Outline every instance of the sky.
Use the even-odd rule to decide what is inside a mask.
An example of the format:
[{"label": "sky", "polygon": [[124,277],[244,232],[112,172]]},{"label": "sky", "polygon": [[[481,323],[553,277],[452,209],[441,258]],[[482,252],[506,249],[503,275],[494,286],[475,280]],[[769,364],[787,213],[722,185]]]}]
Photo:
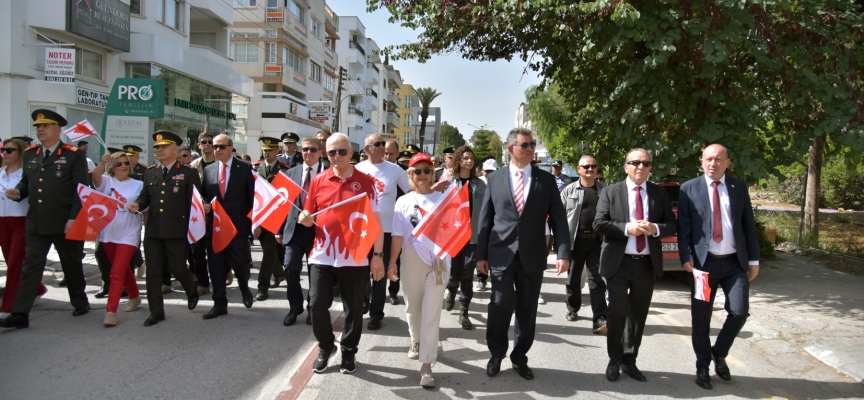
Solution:
[{"label": "sky", "polygon": [[[540,82],[536,72],[529,71],[523,76],[526,63],[516,59],[512,61],[481,62],[463,59],[458,53],[445,56],[435,56],[424,64],[409,60],[391,61],[390,65],[399,70],[404,82],[415,87],[431,87],[443,94],[432,102],[432,106],[441,108],[442,120],[458,128],[467,141],[476,128],[486,125],[486,129],[495,130],[503,140],[509,130],[515,127],[515,115],[519,104],[525,101],[524,93],[527,88]],[[366,29],[366,37],[374,40],[380,48],[415,41],[419,32],[387,22],[390,15],[387,10],[378,10],[372,13],[366,13],[366,2],[362,0],[328,0],[327,3],[338,16],[358,16]]]}]

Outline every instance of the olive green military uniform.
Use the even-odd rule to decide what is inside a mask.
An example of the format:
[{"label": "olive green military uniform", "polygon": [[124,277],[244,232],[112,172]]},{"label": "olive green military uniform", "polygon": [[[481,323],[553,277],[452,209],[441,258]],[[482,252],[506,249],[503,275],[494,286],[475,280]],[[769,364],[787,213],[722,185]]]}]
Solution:
[{"label": "olive green military uniform", "polygon": [[134,179],[141,181],[143,181],[144,177],[144,173],[146,172],[147,168],[147,167],[140,163],[137,163],[131,170],[129,176]]},{"label": "olive green military uniform", "polygon": [[[277,242],[274,234],[263,228],[258,238],[261,244],[263,254],[258,277],[258,287],[259,291],[266,291],[270,286],[270,279],[272,275],[278,281],[285,281],[285,275],[279,260],[279,252],[284,252],[284,246]],[[266,178],[268,182],[272,182],[275,176],[281,171],[289,169],[288,165],[278,161],[272,167],[268,167],[266,161],[262,161],[256,170],[260,176]]]},{"label": "olive green military uniform", "polygon": [[165,173],[162,164],[148,168],[144,175],[144,186],[136,202],[142,211],[149,206],[149,216],[145,226],[144,243],[144,252],[147,263],[146,284],[149,309],[152,315],[164,315],[162,287],[162,271],[166,266],[182,286],[188,297],[197,297],[195,278],[191,271],[185,267],[189,245],[187,236],[192,195],[195,187],[200,189],[201,184],[198,171],[184,164],[173,162]]}]

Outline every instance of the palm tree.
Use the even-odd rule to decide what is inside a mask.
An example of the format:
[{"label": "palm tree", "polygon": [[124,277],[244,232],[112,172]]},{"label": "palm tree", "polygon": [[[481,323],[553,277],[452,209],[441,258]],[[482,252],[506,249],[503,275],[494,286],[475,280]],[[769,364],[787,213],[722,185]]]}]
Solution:
[{"label": "palm tree", "polygon": [[414,94],[422,106],[421,115],[421,123],[419,133],[419,142],[421,150],[425,151],[424,147],[425,131],[426,124],[429,114],[429,107],[432,101],[441,95],[438,91],[430,87],[428,88],[418,88],[414,89]]}]

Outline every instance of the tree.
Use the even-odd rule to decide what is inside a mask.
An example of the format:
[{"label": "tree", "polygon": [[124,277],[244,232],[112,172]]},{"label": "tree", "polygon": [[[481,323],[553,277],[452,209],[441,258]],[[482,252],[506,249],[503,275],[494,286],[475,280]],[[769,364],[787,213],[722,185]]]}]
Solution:
[{"label": "tree", "polygon": [[426,88],[415,88],[414,93],[421,105],[421,123],[419,133],[419,144],[421,149],[424,149],[425,134],[426,122],[428,118],[430,105],[432,101],[441,95],[438,91],[430,87]]},{"label": "tree", "polygon": [[444,121],[441,125],[440,132],[440,150],[449,147],[453,147],[455,148],[467,144],[464,138],[457,128]]},{"label": "tree", "polygon": [[[573,120],[563,121],[556,135],[591,137],[597,154],[618,154],[638,145],[651,151],[655,159],[654,175],[661,177],[675,171],[681,176],[697,176],[700,151],[708,143],[719,142],[726,145],[734,162],[732,171],[750,181],[779,174],[778,168],[809,153],[813,171],[821,157],[819,140],[827,135],[860,154],[864,148],[864,82],[862,78],[864,32],[860,1],[851,0],[772,0],[761,2],[692,1],[684,0],[663,2],[546,0],[483,2],[422,0],[369,0],[370,10],[386,6],[393,21],[421,32],[416,42],[383,49],[395,59],[412,58],[422,62],[434,55],[456,52],[471,60],[492,60],[520,58],[545,78],[541,90],[553,84],[562,101],[557,105]],[[809,232],[819,232],[811,219]],[[807,205],[815,216],[814,202]]]},{"label": "tree", "polygon": [[470,141],[476,159],[480,159],[489,156],[493,156],[497,162],[501,162],[502,149],[503,144],[497,132],[493,130],[481,129],[474,131]]},{"label": "tree", "polygon": [[503,159],[503,148],[504,144],[498,134],[493,130],[490,134],[489,148],[491,155],[495,158],[496,162],[502,163]]}]

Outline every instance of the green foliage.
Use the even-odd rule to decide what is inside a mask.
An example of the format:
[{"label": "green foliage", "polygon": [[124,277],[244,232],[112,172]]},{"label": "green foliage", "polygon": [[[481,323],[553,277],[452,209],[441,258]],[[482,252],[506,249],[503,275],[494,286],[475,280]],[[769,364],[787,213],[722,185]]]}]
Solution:
[{"label": "green foliage", "polygon": [[437,149],[440,154],[438,155],[443,155],[442,150],[448,147],[453,147],[455,148],[467,144],[464,138],[457,128],[445,121],[441,123],[440,132],[440,141]]},{"label": "green foliage", "polygon": [[497,133],[493,130],[479,129],[481,130],[475,130],[470,140],[472,149],[474,150],[475,158],[479,160],[480,159],[489,156],[495,157],[497,162],[501,163],[501,140]]},{"label": "green foliage", "polygon": [[[819,193],[819,206],[832,209],[843,208],[849,210],[864,210],[864,167],[849,164],[855,161],[845,158],[843,154],[838,154],[827,159],[823,166],[821,178],[821,185]],[[776,194],[780,201],[791,204],[800,204],[803,192],[804,168],[796,164],[787,169],[782,169],[781,176],[768,179],[767,184],[769,190]]]},{"label": "green foliage", "polygon": [[420,103],[422,108],[420,116],[421,116],[421,123],[419,131],[419,144],[421,149],[424,149],[425,139],[425,130],[428,117],[430,104],[433,101],[442,94],[430,87],[425,88],[415,88],[413,91],[415,95]]},{"label": "green foliage", "polygon": [[756,231],[759,244],[760,254],[762,256],[773,256],[775,251],[774,244],[770,242],[765,232],[766,227],[758,218],[756,221]]}]

